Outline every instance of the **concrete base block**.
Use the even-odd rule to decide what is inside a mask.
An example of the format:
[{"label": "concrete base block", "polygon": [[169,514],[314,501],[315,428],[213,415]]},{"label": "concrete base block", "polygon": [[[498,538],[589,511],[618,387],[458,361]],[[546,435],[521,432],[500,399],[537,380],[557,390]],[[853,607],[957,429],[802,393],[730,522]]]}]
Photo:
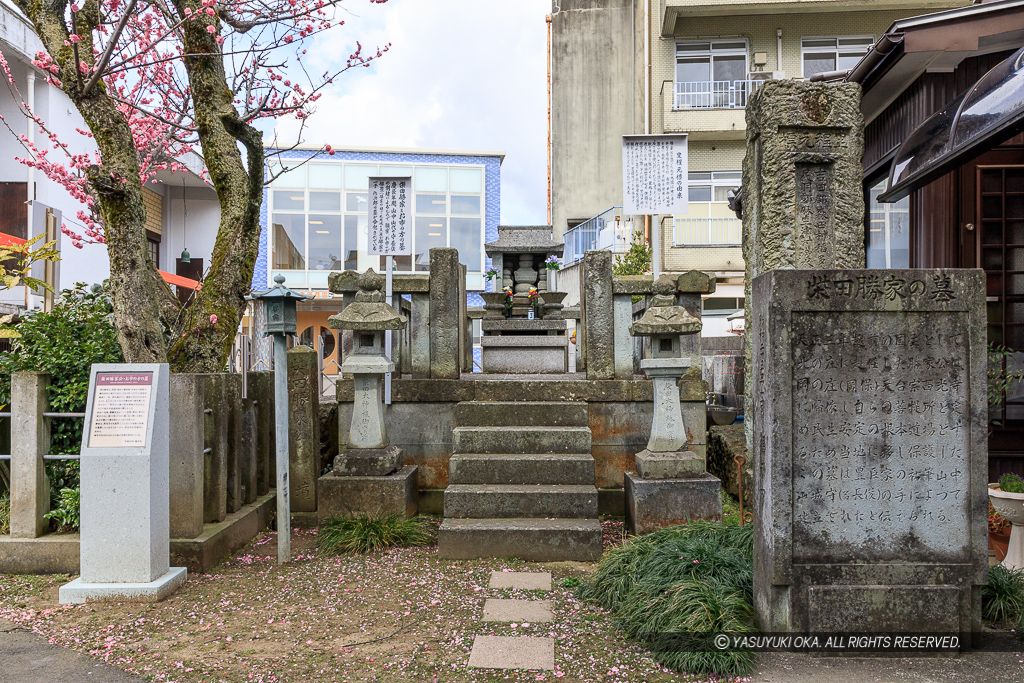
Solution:
[{"label": "concrete base block", "polygon": [[385,448],[375,449],[349,448],[334,458],[333,472],[334,476],[386,476],[397,472],[403,466],[403,455],[401,449],[395,446]]},{"label": "concrete base block", "polygon": [[5,535],[0,537],[0,574],[78,574],[80,566],[80,534],[50,534],[31,539],[13,538]]},{"label": "concrete base block", "polygon": [[202,534],[193,539],[171,538],[170,543],[170,557],[172,563],[186,567],[194,573],[206,573],[250,542],[258,533],[267,527],[276,508],[276,497],[274,489],[270,489],[270,493],[257,498],[256,502],[245,506],[237,512],[230,514],[223,522],[204,525]]},{"label": "concrete base block", "polygon": [[485,373],[564,373],[568,371],[568,339],[564,336],[548,336],[532,335],[518,336],[505,335],[501,336],[484,336],[481,340],[481,363]]},{"label": "concrete base block", "polygon": [[87,583],[78,578],[59,588],[59,604],[82,604],[88,602],[158,602],[164,600],[184,584],[187,578],[187,569],[183,567],[171,567],[168,572],[154,581],[147,583]]},{"label": "concrete base block", "polygon": [[318,481],[318,518],[321,525],[334,517],[352,515],[357,513],[384,514],[404,514],[407,518],[416,515],[418,502],[416,466],[406,466],[394,474],[387,476],[337,476],[330,474],[321,477]]},{"label": "concrete base block", "polygon": [[628,530],[635,535],[649,533],[664,527],[700,520],[722,521],[721,481],[709,473],[697,478],[652,480],[643,479],[634,472],[626,472],[624,476],[626,503],[626,521]]},{"label": "concrete base block", "polygon": [[636,455],[636,468],[640,478],[648,480],[683,479],[699,477],[706,472],[706,466],[705,459],[692,451],[682,451],[671,453],[654,453],[645,449]]}]

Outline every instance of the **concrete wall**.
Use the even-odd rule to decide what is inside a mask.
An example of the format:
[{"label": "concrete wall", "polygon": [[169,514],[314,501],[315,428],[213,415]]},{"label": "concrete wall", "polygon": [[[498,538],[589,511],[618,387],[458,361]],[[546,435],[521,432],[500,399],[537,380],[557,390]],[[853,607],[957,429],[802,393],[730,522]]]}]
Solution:
[{"label": "concrete wall", "polygon": [[[642,80],[637,86],[637,75],[643,72],[633,67],[643,60],[642,24],[643,4],[640,0],[563,0],[552,22],[552,223],[556,237],[566,231],[566,220],[590,218],[622,201],[621,135],[643,131]],[[641,35],[634,40],[634,32],[638,27]]]}]

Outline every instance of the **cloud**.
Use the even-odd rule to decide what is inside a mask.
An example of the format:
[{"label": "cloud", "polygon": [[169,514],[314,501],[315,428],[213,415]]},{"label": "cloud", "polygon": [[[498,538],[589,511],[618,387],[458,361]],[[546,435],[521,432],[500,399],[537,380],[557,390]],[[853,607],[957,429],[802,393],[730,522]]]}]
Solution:
[{"label": "cloud", "polygon": [[[549,0],[392,0],[381,6],[362,0],[345,5],[352,14],[344,27],[319,38],[309,46],[305,60],[311,73],[322,73],[345,62],[359,39],[366,55],[389,43],[392,48],[368,68],[351,70],[337,79],[317,104],[317,111],[307,122],[301,136],[307,144],[330,144],[337,148],[377,146],[499,150],[507,153],[502,170],[502,221],[506,223],[542,223],[546,221],[547,167],[546,15],[551,7]],[[293,119],[277,123],[276,132],[281,142],[294,140],[300,127]]]}]

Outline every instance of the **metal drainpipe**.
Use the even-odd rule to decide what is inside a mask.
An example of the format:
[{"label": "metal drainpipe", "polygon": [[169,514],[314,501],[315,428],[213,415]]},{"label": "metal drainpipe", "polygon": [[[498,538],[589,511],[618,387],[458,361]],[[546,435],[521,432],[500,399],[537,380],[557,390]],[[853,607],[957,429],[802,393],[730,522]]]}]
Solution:
[{"label": "metal drainpipe", "polygon": [[783,66],[783,52],[782,37],[783,33],[780,27],[777,31],[777,71],[781,72],[784,71]]},{"label": "metal drainpipe", "polygon": [[552,15],[548,14],[546,18],[547,30],[547,83],[548,125],[547,148],[547,224],[552,225],[552,101]]}]

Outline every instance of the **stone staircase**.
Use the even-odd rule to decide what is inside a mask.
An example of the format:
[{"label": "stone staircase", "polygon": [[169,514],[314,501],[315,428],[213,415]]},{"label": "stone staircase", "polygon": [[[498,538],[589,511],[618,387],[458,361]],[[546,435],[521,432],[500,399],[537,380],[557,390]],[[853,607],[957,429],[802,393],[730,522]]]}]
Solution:
[{"label": "stone staircase", "polygon": [[457,404],[454,449],[449,465],[449,485],[444,494],[444,519],[439,532],[439,553],[444,558],[516,557],[530,561],[597,560],[602,553],[602,531],[598,518],[598,493],[596,487],[587,406],[585,402],[520,402],[472,401]]}]

